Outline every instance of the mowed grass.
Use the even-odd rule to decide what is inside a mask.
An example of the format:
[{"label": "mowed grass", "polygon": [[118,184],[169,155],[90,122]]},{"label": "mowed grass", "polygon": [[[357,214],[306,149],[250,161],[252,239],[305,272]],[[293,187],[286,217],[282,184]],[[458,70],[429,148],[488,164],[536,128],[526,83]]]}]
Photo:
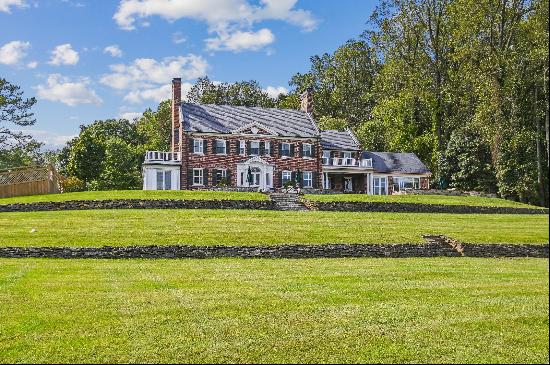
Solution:
[{"label": "mowed grass", "polygon": [[464,242],[479,243],[548,243],[549,215],[496,215],[400,213],[330,212],[314,211],[296,212],[237,210],[88,210],[84,211],[71,211],[0,213],[0,246],[87,246],[168,245],[180,244],[193,245],[252,245],[358,243],[423,243],[422,234],[444,234]]},{"label": "mowed grass", "polygon": [[365,363],[548,363],[548,259],[472,259],[438,258],[434,259],[357,259],[253,260],[231,259],[199,260],[86,260],[0,259],[0,362],[13,363]]},{"label": "mowed grass", "polygon": [[110,191],[92,191],[68,193],[24,196],[0,199],[0,204],[28,203],[39,202],[54,202],[76,200],[104,200],[127,199],[140,199],[151,200],[166,199],[189,200],[268,200],[267,195],[261,193],[249,192],[202,191],[198,190],[195,191],[185,190],[160,191],[141,190],[114,190]]},{"label": "mowed grass", "polygon": [[503,199],[471,196],[455,196],[433,195],[377,195],[355,194],[307,194],[304,196],[307,200],[322,202],[376,202],[399,203],[429,204],[442,205],[456,205],[479,206],[502,207],[529,208],[541,208],[539,207],[526,204]]}]

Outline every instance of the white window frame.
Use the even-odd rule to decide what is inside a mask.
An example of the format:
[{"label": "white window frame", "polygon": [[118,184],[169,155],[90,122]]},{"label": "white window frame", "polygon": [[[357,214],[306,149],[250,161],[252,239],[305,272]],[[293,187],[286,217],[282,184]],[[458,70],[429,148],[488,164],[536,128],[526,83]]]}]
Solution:
[{"label": "white window frame", "polygon": [[[202,168],[193,168],[193,186],[204,186],[204,169]],[[195,182],[195,180],[197,177],[199,182]],[[195,173],[199,172],[198,173],[198,174]]]},{"label": "white window frame", "polygon": [[[388,190],[388,181],[387,176],[374,176],[373,179],[373,195],[384,195],[388,195],[389,191]],[[381,194],[382,190],[382,185],[384,185],[385,189],[385,193]],[[377,179],[379,181],[379,185],[376,184]],[[381,183],[384,182],[383,184]]]},{"label": "white window frame", "polygon": [[[193,154],[204,154],[204,140],[199,138],[194,138],[193,141]],[[197,147],[200,146],[199,149],[198,153],[197,151]]]},{"label": "white window frame", "polygon": [[302,154],[304,154],[305,149],[306,146],[310,147],[309,148],[309,156],[306,156],[304,155],[303,158],[308,159],[312,159],[313,157],[313,145],[308,143],[303,143],[302,146],[302,150],[303,148]]},{"label": "white window frame", "polygon": [[[291,157],[291,144],[286,142],[282,142],[281,147],[281,156],[282,158],[286,158]],[[286,155],[283,153],[285,144],[287,147],[288,145],[288,155]]]},{"label": "white window frame", "polygon": [[269,153],[271,145],[271,142],[267,141],[265,142],[264,143],[264,155],[266,156],[270,156],[270,153]]},{"label": "white window frame", "polygon": [[[222,139],[216,139],[215,142],[215,154],[222,155],[227,155],[227,141]],[[223,144],[223,153],[219,153],[218,150],[218,142],[222,142]]]},{"label": "white window frame", "polygon": [[[292,172],[289,170],[284,170],[282,171],[281,180],[281,186],[285,186],[284,185],[286,181],[291,181],[292,179]],[[285,174],[288,174],[288,178],[286,180],[285,178]]]},{"label": "white window frame", "polygon": [[242,140],[240,140],[239,143],[239,154],[243,156],[247,155],[246,154],[246,141]]},{"label": "white window frame", "polygon": [[325,165],[330,165],[331,157],[331,151],[324,150],[323,153],[322,160],[322,164]]},{"label": "white window frame", "polygon": [[[313,186],[313,172],[309,171],[304,171],[303,174],[302,179],[303,187],[306,188],[312,188]],[[308,178],[306,178],[306,175],[308,175]],[[305,182],[308,181],[308,183]]]},{"label": "white window frame", "polygon": [[[250,141],[250,156],[259,156],[260,154],[260,141]],[[252,153],[253,149],[256,149],[253,146],[253,144],[257,144],[257,153]]]}]

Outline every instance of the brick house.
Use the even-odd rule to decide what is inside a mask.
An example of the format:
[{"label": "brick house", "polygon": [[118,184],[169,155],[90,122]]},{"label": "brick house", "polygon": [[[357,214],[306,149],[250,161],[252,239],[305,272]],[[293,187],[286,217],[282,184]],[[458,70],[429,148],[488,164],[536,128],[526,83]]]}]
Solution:
[{"label": "brick house", "polygon": [[181,79],[174,79],[172,85],[172,152],[147,151],[143,165],[144,190],[171,190],[205,188],[220,186],[268,191],[277,189],[289,184],[298,184],[305,189],[330,190],[379,194],[389,194],[407,188],[428,188],[431,174],[415,154],[407,153],[366,152],[361,150],[359,143],[351,131],[320,131],[312,117],[312,93],[308,90],[302,95],[301,110],[219,105],[202,105],[181,102]]}]

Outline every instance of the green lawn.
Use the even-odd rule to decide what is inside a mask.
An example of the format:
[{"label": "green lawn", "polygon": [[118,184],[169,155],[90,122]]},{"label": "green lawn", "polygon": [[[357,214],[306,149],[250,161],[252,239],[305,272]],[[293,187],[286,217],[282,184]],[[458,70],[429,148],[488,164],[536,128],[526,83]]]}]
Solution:
[{"label": "green lawn", "polygon": [[492,215],[404,213],[323,212],[319,211],[293,212],[237,210],[89,210],[83,211],[30,212],[20,213],[0,213],[0,246],[117,246],[146,244],[235,245],[270,245],[290,243],[318,244],[333,243],[423,243],[422,234],[444,234],[464,242],[479,243],[547,243],[549,238],[549,221],[547,215]]},{"label": "green lawn", "polygon": [[548,317],[549,305],[548,259],[472,259],[439,258],[435,259],[357,259],[253,260],[231,259],[199,260],[88,260],[0,259],[0,363],[82,363],[152,362],[157,363],[268,363],[277,362],[300,363],[408,363],[548,363]]},{"label": "green lawn", "polygon": [[268,200],[267,195],[259,193],[237,192],[211,191],[191,191],[187,190],[175,191],[155,191],[133,190],[114,190],[112,191],[91,191],[70,193],[42,195],[24,196],[0,199],[0,204],[26,203],[41,202],[51,202],[77,200],[100,200],[123,199],[168,199],[191,200]]},{"label": "green lawn", "polygon": [[313,201],[326,202],[386,202],[405,203],[428,204],[455,205],[482,206],[506,207],[527,208],[541,208],[535,206],[498,198],[492,198],[468,196],[455,196],[433,195],[377,195],[355,194],[312,194],[310,195],[305,195],[305,198]]}]

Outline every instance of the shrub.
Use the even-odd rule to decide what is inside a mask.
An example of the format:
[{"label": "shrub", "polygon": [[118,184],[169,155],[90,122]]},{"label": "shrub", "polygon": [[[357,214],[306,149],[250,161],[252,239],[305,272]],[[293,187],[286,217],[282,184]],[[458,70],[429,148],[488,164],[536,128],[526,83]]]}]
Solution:
[{"label": "shrub", "polygon": [[62,190],[64,193],[69,192],[77,192],[84,191],[86,190],[86,186],[85,182],[76,177],[72,176],[69,177],[63,180],[62,185]]}]

